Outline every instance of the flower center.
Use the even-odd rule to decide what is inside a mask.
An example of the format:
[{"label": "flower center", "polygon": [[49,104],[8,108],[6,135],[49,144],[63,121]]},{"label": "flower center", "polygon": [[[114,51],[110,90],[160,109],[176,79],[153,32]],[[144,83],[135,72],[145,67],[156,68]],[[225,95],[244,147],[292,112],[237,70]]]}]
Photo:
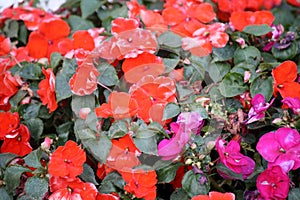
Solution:
[{"label": "flower center", "polygon": [[70,160],[64,159],[64,162],[68,164],[72,163]]},{"label": "flower center", "polygon": [[279,150],[280,152],[285,153],[286,153],[285,149],[283,149],[282,146]]}]

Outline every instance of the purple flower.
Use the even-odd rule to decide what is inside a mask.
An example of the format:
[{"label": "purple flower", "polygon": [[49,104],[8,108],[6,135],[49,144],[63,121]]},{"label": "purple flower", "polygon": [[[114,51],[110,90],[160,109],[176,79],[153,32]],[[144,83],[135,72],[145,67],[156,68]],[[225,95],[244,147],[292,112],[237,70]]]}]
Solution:
[{"label": "purple flower", "polygon": [[287,106],[293,110],[294,114],[296,114],[296,115],[300,114],[300,99],[296,97],[295,98],[287,97],[283,99],[282,102],[283,103],[287,105]]},{"label": "purple flower", "polygon": [[292,169],[294,170],[300,168],[300,136],[298,131],[294,129],[283,127],[285,128],[280,128],[274,132],[269,132],[265,134],[260,138],[256,147],[257,151],[260,153],[263,158],[269,162],[269,167],[276,165],[281,166],[284,171],[287,172]]},{"label": "purple flower", "polygon": [[243,178],[245,179],[253,173],[255,166],[255,162],[250,158],[240,153],[240,145],[237,141],[233,140],[232,140],[225,146],[226,141],[219,138],[218,138],[216,142],[216,149],[218,152],[220,157],[220,161],[227,167],[231,170],[238,174],[242,174]]},{"label": "purple flower", "polygon": [[191,130],[192,132],[196,134],[200,133],[200,131],[204,124],[204,120],[203,119],[198,112],[184,112],[180,114],[177,119],[177,123],[181,126],[186,128],[187,129]]},{"label": "purple flower", "polygon": [[274,98],[270,103],[266,103],[265,100],[264,96],[261,94],[256,94],[251,101],[252,106],[249,111],[248,116],[248,118],[244,123],[248,124],[259,120],[265,117],[265,112],[272,104],[274,100]]},{"label": "purple flower", "polygon": [[269,200],[276,199],[286,199],[288,195],[289,189],[289,183],[290,181],[288,176],[282,170],[279,166],[275,166],[273,167],[268,169],[261,173],[258,177],[256,183],[256,185],[263,199]]}]

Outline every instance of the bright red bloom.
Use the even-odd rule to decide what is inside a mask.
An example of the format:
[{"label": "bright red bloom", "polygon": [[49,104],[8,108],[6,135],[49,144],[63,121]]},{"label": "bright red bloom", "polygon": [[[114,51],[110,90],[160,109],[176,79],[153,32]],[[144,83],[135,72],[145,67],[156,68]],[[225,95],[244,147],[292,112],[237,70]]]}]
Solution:
[{"label": "bright red bloom", "polygon": [[7,38],[3,37],[5,36],[0,35],[0,56],[7,55],[10,51],[10,43],[11,45],[10,40],[11,39]]},{"label": "bright red bloom", "polygon": [[124,73],[124,79],[130,83],[135,83],[139,81],[143,76],[147,75],[151,75],[154,77],[156,77],[163,73],[165,69],[165,67],[161,58],[152,54],[146,52],[141,54],[140,54],[135,58],[131,58],[125,59],[122,65],[122,69]]},{"label": "bright red bloom", "polygon": [[212,51],[213,47],[220,48],[225,47],[229,39],[229,37],[225,31],[225,24],[219,23],[214,23],[210,25],[202,25],[202,27],[198,29],[193,33],[193,37],[188,37],[182,38],[182,46],[184,50],[188,50],[193,54],[197,56],[205,56],[209,55]]},{"label": "bright red bloom", "polygon": [[121,138],[112,140],[112,147],[106,161],[106,166],[107,166],[115,170],[122,171],[127,171],[140,164],[140,160],[136,157],[141,154],[140,150],[136,147],[132,139],[129,134],[127,134]]},{"label": "bright red bloom", "polygon": [[39,85],[39,89],[37,92],[40,97],[41,100],[43,105],[47,105],[47,109],[48,108],[50,113],[56,110],[58,106],[56,101],[55,88],[55,76],[53,72],[53,69],[51,68],[46,69],[46,71],[43,67],[42,71],[45,76],[45,79],[40,82]]},{"label": "bright red bloom", "polygon": [[82,49],[87,50],[92,51],[95,47],[94,40],[93,38],[87,30],[79,30],[75,32],[72,37],[73,37],[73,49],[84,48]]},{"label": "bright red bloom", "polygon": [[0,94],[0,105],[2,105],[3,106],[8,104],[9,103],[9,99],[15,94],[17,93],[19,84],[18,83],[14,77],[13,77],[9,71],[5,71],[5,72],[0,74],[0,89],[1,87]]},{"label": "bright red bloom", "polygon": [[136,19],[132,18],[128,19],[127,18],[123,18],[119,17],[120,18],[117,18],[111,22],[111,31],[113,35],[117,35],[123,32],[135,29],[139,27],[139,23]]},{"label": "bright red bloom", "polygon": [[0,120],[1,124],[0,129],[0,139],[8,138],[12,138],[16,137],[18,133],[12,132],[15,130],[19,127],[20,119],[19,120],[19,115],[17,112],[13,113],[9,112],[0,112]]},{"label": "bright red bloom", "polygon": [[96,200],[119,200],[120,199],[119,196],[112,194],[102,194],[98,193]]},{"label": "bright red bloom", "polygon": [[115,119],[120,119],[133,117],[137,112],[138,108],[138,105],[135,99],[132,98],[129,94],[122,92],[115,92],[115,91],[110,94],[108,101],[108,103],[104,103],[99,107],[95,109],[96,115],[97,117],[101,117],[105,118],[112,117]]},{"label": "bright red bloom", "polygon": [[291,4],[291,5],[299,7],[300,5],[300,4],[299,0],[287,0],[287,3]]},{"label": "bright red bloom", "polygon": [[163,76],[155,78],[150,75],[145,76],[139,81],[135,84],[131,86],[129,92],[132,98],[136,99],[138,106],[138,111],[137,115],[146,122],[149,122],[151,118],[151,120],[161,123],[164,107],[167,103],[172,102],[177,102],[176,97],[176,89],[175,84],[173,80],[167,77],[163,77]]},{"label": "bright red bloom", "polygon": [[146,7],[144,5],[140,5],[137,1],[138,0],[129,0],[131,1],[127,1],[126,4],[128,8],[129,12],[128,10],[128,17],[131,18],[136,18],[140,13],[140,11],[145,9]]},{"label": "bright red bloom", "polygon": [[73,93],[80,96],[88,95],[94,92],[97,88],[97,78],[100,74],[94,66],[92,62],[88,60],[82,63],[76,70],[76,72],[72,77],[69,82],[70,87],[72,92]]},{"label": "bright red bloom", "polygon": [[72,49],[72,41],[66,37],[70,34],[70,27],[66,22],[61,19],[57,18],[51,18],[53,19],[43,21],[39,26],[38,30],[31,33],[28,40],[27,47],[29,51],[29,55],[37,59],[46,57],[50,59],[50,55],[54,52],[59,52],[63,55]]},{"label": "bright red bloom", "polygon": [[259,25],[266,24],[270,26],[273,22],[275,18],[271,12],[269,11],[258,11],[254,12],[246,11],[237,11],[239,12],[234,12],[231,14],[230,21],[234,28],[238,30],[239,31],[243,31],[244,28],[249,25]]},{"label": "bright red bloom", "polygon": [[128,192],[133,194],[138,198],[142,198],[145,200],[155,200],[156,198],[156,185],[157,181],[156,176],[156,172],[153,170],[145,171],[142,169],[133,169],[135,170],[127,171],[120,171],[120,173],[127,184],[125,185],[124,189]]},{"label": "bright red bloom", "polygon": [[141,10],[140,12],[140,16],[147,29],[148,29],[158,34],[160,34],[167,31],[168,29],[168,27],[163,18],[160,14],[152,10]]},{"label": "bright red bloom", "polygon": [[50,178],[50,190],[52,193],[49,198],[49,200],[56,200],[60,199],[69,200],[95,200],[98,193],[98,192],[95,186],[91,183],[86,183],[82,182],[79,178],[74,178],[76,179],[57,177],[54,176]]},{"label": "bright red bloom", "polygon": [[300,98],[300,84],[294,81],[296,80],[298,71],[297,70],[297,64],[292,61],[286,61],[282,63],[279,66],[272,70],[272,75],[274,79],[274,87],[273,85],[274,90],[274,94],[275,98],[277,95],[278,91],[283,98],[290,97],[294,98],[296,97]]},{"label": "bright red bloom", "polygon": [[50,159],[48,167],[49,174],[53,176],[57,176],[64,177],[66,176],[70,178],[75,178],[76,176],[81,174],[83,170],[83,164],[86,160],[86,155],[85,151],[80,148],[74,141],[68,140],[64,146],[59,146],[53,153],[50,157]]},{"label": "bright red bloom", "polygon": [[10,137],[6,137],[1,147],[1,153],[3,153],[7,152],[16,154],[22,157],[28,154],[32,151],[32,147],[31,147],[29,142],[30,138],[30,134],[28,129],[25,125],[21,124],[20,127],[14,130],[13,131],[13,135],[17,134],[16,136],[12,138]]},{"label": "bright red bloom", "polygon": [[215,3],[216,1],[218,5],[218,9],[223,12],[231,13],[237,11],[243,11],[245,10],[247,6],[248,0],[215,0]]},{"label": "bright red bloom", "polygon": [[210,191],[208,195],[198,195],[193,197],[192,200],[235,200],[235,195],[232,193],[219,193],[221,192],[212,191],[211,193]]}]

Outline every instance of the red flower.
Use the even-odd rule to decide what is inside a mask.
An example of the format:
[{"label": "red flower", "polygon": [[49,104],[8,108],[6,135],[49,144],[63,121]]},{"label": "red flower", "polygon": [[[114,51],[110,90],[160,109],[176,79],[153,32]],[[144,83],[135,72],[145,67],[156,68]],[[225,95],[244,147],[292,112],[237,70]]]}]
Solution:
[{"label": "red flower", "polygon": [[21,124],[20,127],[12,131],[15,136],[16,133],[16,136],[12,138],[10,137],[6,137],[1,147],[1,153],[3,153],[7,152],[16,154],[22,157],[28,154],[32,151],[32,148],[29,143],[30,138],[30,134],[28,129],[25,125]]},{"label": "red flower", "polygon": [[131,58],[125,59],[122,65],[122,69],[124,72],[124,79],[130,83],[135,83],[140,80],[143,76],[147,75],[151,75],[154,77],[156,77],[163,73],[165,69],[165,67],[161,58],[149,53],[145,52],[145,53],[140,54],[135,58]]},{"label": "red flower", "polygon": [[296,97],[300,98],[300,84],[294,81],[296,80],[298,71],[297,70],[297,65],[292,61],[286,61],[282,63],[279,66],[272,70],[272,75],[274,79],[274,87],[273,85],[274,90],[274,94],[275,98],[277,95],[278,91],[283,98],[290,97],[294,98]]},{"label": "red flower", "polygon": [[117,196],[113,194],[102,194],[98,193],[97,198],[96,200],[119,200],[120,199],[119,196]]},{"label": "red flower", "polygon": [[128,192],[133,194],[138,198],[142,198],[145,200],[155,200],[156,198],[156,182],[157,184],[156,174],[154,170],[145,171],[142,169],[135,169],[131,171],[121,171],[120,173],[127,184],[125,185],[124,189]]},{"label": "red flower", "polygon": [[0,139],[8,138],[12,138],[16,137],[18,133],[14,132],[13,131],[17,129],[19,126],[20,121],[19,116],[20,115],[16,112],[14,113],[8,112],[0,112],[0,120],[1,124],[0,129]]},{"label": "red flower", "polygon": [[2,56],[7,55],[10,51],[10,43],[11,45],[10,40],[11,39],[7,38],[3,37],[5,36],[0,35],[0,56]]},{"label": "red flower", "polygon": [[131,0],[128,2],[126,2],[126,4],[128,8],[129,12],[128,10],[128,17],[131,18],[136,18],[140,13],[140,11],[145,9],[145,6],[144,5],[140,5],[137,1],[138,0]]},{"label": "red flower", "polygon": [[[218,5],[218,9],[223,12],[231,13],[235,11],[243,11],[245,10],[247,6],[248,0],[215,0],[215,3],[216,1]],[[251,2],[253,2],[252,0]],[[254,1],[255,3],[255,0]]]},{"label": "red flower", "polygon": [[60,199],[69,200],[95,200],[98,193],[98,192],[95,186],[91,183],[86,183],[82,182],[79,178],[72,179],[68,178],[55,177],[51,177],[50,180],[50,190],[52,193],[49,198],[49,200],[56,200]]},{"label": "red flower", "polygon": [[214,191],[210,192],[209,191],[209,195],[198,195],[193,197],[192,200],[235,200],[235,195],[232,193],[222,193]]},{"label": "red flower", "polygon": [[15,94],[17,93],[19,84],[18,84],[16,80],[11,74],[9,71],[5,71],[4,73],[0,73],[0,89],[1,87],[0,94],[0,105],[2,105],[3,106],[8,104],[9,103],[9,99]]},{"label": "red flower", "polygon": [[141,10],[140,12],[140,16],[147,29],[148,29],[156,33],[156,34],[160,34],[167,31],[168,29],[168,27],[163,18],[160,14],[152,10]]},{"label": "red flower", "polygon": [[72,37],[73,37],[73,49],[76,49],[81,48],[85,50],[92,51],[95,47],[94,40],[93,38],[87,30],[79,30],[75,32]]},{"label": "red flower", "polygon": [[175,84],[173,80],[167,77],[163,77],[163,76],[155,78],[150,75],[145,76],[139,81],[135,84],[131,86],[129,92],[133,98],[137,101],[138,105],[138,109],[137,116],[142,119],[146,122],[150,122],[150,119],[161,123],[164,106],[169,102],[177,102],[176,97],[176,89]]},{"label": "red flower", "polygon": [[48,169],[50,175],[64,177],[66,176],[70,178],[75,178],[76,176],[81,174],[83,170],[83,164],[86,160],[86,156],[85,151],[80,148],[74,141],[67,141],[65,145],[66,146],[61,146],[56,149],[51,156],[50,159]]},{"label": "red flower", "polygon": [[249,25],[259,25],[266,24],[270,26],[273,22],[275,18],[272,13],[273,12],[267,11],[258,11],[254,12],[246,11],[240,11],[238,12],[234,12],[231,14],[230,21],[234,28],[238,30],[239,31],[243,31],[244,28]]},{"label": "red flower", "polygon": [[121,33],[126,31],[133,30],[139,27],[139,23],[136,19],[132,18],[128,19],[119,17],[120,18],[117,18],[111,22],[111,31],[113,35],[117,35]]},{"label": "red flower", "polygon": [[112,144],[113,144],[109,154],[107,158],[106,165],[107,166],[111,168],[119,171],[130,170],[141,163],[137,157],[141,154],[140,150],[136,147],[132,139],[129,134],[127,134],[121,138],[112,140]]},{"label": "red flower", "polygon": [[43,67],[42,71],[45,76],[45,79],[40,82],[39,85],[39,89],[37,92],[40,97],[41,100],[43,105],[47,105],[47,109],[48,108],[50,113],[56,110],[58,106],[56,101],[55,88],[55,76],[53,72],[53,69],[51,68],[46,69],[46,71]]},{"label": "red flower", "polygon": [[72,92],[77,95],[81,96],[88,95],[94,92],[97,88],[97,76],[101,75],[100,74],[94,66],[92,62],[86,61],[80,65],[76,70],[76,72],[72,77],[69,82],[70,87]]},{"label": "red flower", "polygon": [[288,3],[294,6],[295,6],[299,7],[300,5],[300,4],[299,0],[287,0]]},{"label": "red flower", "polygon": [[52,19],[43,21],[39,26],[38,31],[35,31],[30,34],[27,45],[29,52],[30,56],[38,59],[46,57],[50,59],[50,55],[54,52],[59,52],[63,55],[72,49],[72,41],[66,37],[70,34],[70,28],[68,24],[61,19],[57,19],[53,18]]},{"label": "red flower", "polygon": [[122,92],[112,92],[109,97],[108,102],[108,104],[104,103],[99,107],[95,109],[95,110],[97,117],[101,117],[105,118],[112,117],[115,119],[120,119],[133,117],[137,112],[138,108],[138,105],[135,99],[132,98],[129,94]]},{"label": "red flower", "polygon": [[219,23],[213,23],[215,24],[207,25],[202,25],[202,27],[198,29],[193,33],[193,37],[188,37],[182,38],[182,46],[184,50],[188,50],[193,54],[197,56],[205,56],[209,55],[212,51],[213,46],[214,47],[219,48],[225,47],[229,39],[229,37],[225,31],[225,24]]}]

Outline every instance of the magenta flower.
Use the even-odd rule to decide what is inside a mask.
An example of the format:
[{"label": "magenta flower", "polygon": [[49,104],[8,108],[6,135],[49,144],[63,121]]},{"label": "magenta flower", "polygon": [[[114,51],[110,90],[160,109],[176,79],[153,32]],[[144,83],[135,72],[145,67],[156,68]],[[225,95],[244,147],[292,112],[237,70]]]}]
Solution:
[{"label": "magenta flower", "polygon": [[265,117],[265,112],[272,104],[274,100],[274,98],[270,103],[266,103],[265,100],[264,96],[261,94],[256,94],[251,101],[252,106],[248,114],[248,118],[244,123],[248,124],[259,120]]},{"label": "magenta flower", "polygon": [[199,113],[195,112],[184,112],[180,114],[177,119],[177,123],[182,127],[186,127],[185,128],[190,130],[195,134],[201,133],[200,132],[200,131],[204,124],[204,120],[203,119],[200,115]]},{"label": "magenta flower", "polygon": [[[240,145],[237,141],[233,140],[232,140],[225,146],[226,141],[219,138],[218,138],[216,142],[216,149],[218,152],[220,157],[220,161],[227,167],[231,170],[238,174],[242,174],[243,178],[245,179],[253,173],[255,166],[255,162],[250,158],[240,153]],[[222,171],[221,174],[225,174]],[[229,176],[224,176],[227,177]]]},{"label": "magenta flower", "polygon": [[299,115],[300,113],[300,99],[296,97],[295,98],[287,97],[285,98],[281,101],[281,102],[285,104],[290,108],[293,110],[294,114]]},{"label": "magenta flower", "polygon": [[285,127],[281,128],[274,132],[269,132],[265,134],[260,138],[256,147],[257,151],[260,153],[263,158],[269,162],[269,167],[276,165],[281,166],[284,171],[287,172],[292,169],[294,170],[300,168],[300,136],[298,131],[294,129]]},{"label": "magenta flower", "polygon": [[256,185],[261,195],[265,200],[282,199],[286,199],[288,195],[289,189],[289,183],[290,181],[288,176],[282,171],[281,167],[277,166],[273,166],[273,167],[266,170],[259,175],[256,181]]}]

